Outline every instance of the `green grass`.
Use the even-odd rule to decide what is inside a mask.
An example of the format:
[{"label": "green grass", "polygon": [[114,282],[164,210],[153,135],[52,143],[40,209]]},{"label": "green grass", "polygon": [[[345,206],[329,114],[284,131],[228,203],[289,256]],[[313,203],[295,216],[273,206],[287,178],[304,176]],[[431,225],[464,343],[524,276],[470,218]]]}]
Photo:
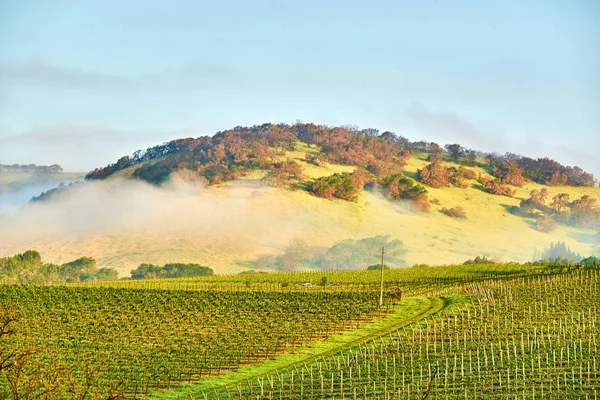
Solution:
[{"label": "green grass", "polygon": [[340,334],[331,336],[324,341],[315,343],[308,347],[291,354],[280,355],[274,359],[262,362],[254,366],[248,366],[240,367],[237,371],[224,374],[218,377],[205,380],[201,383],[184,386],[176,390],[162,391],[155,391],[150,394],[150,398],[161,399],[169,399],[186,398],[191,394],[199,396],[201,392],[209,392],[217,388],[221,389],[226,386],[232,387],[250,380],[254,381],[257,377],[285,371],[293,367],[311,363],[320,358],[325,358],[344,350],[352,348],[395,331],[420,319],[428,317],[438,312],[452,303],[459,303],[464,301],[464,297],[456,296],[448,299],[418,297],[408,298],[397,305],[393,313],[367,325],[359,329],[347,330]]},{"label": "green grass", "polygon": [[109,177],[110,179],[119,178],[130,178],[136,170],[143,166],[148,165],[152,165],[164,159],[165,157],[166,156],[160,157],[151,160],[139,163],[125,168],[114,173]]}]

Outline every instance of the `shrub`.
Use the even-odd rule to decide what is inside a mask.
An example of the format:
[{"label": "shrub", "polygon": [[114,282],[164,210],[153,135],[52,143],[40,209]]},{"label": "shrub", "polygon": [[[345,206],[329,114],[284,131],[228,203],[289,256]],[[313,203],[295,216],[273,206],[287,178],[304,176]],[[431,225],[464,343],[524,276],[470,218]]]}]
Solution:
[{"label": "shrub", "polygon": [[497,179],[493,179],[487,176],[479,175],[478,180],[481,184],[489,193],[497,195],[503,195],[511,197],[516,193],[516,191],[505,185]]},{"label": "shrub", "polygon": [[428,161],[432,163],[438,163],[442,162],[442,155],[441,151],[437,151],[430,153],[427,158],[427,162]]},{"label": "shrub", "polygon": [[368,166],[368,171],[374,174],[377,178],[382,179],[393,175],[400,174],[403,168],[403,164],[399,163],[395,161],[375,161]]},{"label": "shrub", "polygon": [[191,277],[213,275],[213,271],[211,268],[197,264],[192,264],[173,263],[169,264],[166,264],[162,267],[151,264],[142,264],[137,268],[131,271],[131,279],[164,278]]},{"label": "shrub", "polygon": [[476,179],[477,175],[476,174],[473,170],[461,166],[456,170],[455,174],[457,177],[469,180]]},{"label": "shrub", "polygon": [[472,265],[491,264],[496,264],[496,262],[490,259],[486,256],[478,256],[474,259],[470,259],[464,262],[463,265]]},{"label": "shrub", "polygon": [[600,266],[600,258],[593,256],[591,256],[584,259],[580,262],[580,265],[587,268],[598,267]]},{"label": "shrub", "polygon": [[428,212],[432,208],[428,198],[427,191],[422,185],[415,184],[412,180],[401,175],[395,175],[385,179],[383,182],[387,190],[387,196],[392,199],[399,200],[408,200],[413,201],[418,210]]},{"label": "shrub", "polygon": [[[380,270],[381,268],[381,264],[374,264],[367,267],[367,270]],[[384,266],[384,270],[389,270],[390,268],[385,263]]]},{"label": "shrub", "polygon": [[422,169],[418,170],[419,181],[430,186],[435,188],[447,186],[451,185],[450,179],[451,177],[451,171],[439,164],[434,163],[426,166]]},{"label": "shrub", "polygon": [[318,178],[311,184],[310,191],[314,196],[330,199],[336,198],[351,201],[356,201],[357,197],[358,191],[354,184],[350,173],[336,173],[336,174],[329,176]]},{"label": "shrub", "polygon": [[518,165],[517,160],[512,160],[508,162],[504,162],[501,166],[493,168],[493,175],[500,180],[503,184],[508,184],[519,187],[523,186],[526,180],[523,174],[523,170]]},{"label": "shrub", "polygon": [[281,187],[292,183],[296,183],[303,179],[303,168],[298,162],[289,159],[285,161],[276,163],[271,166],[269,173],[261,180],[261,183],[270,186],[277,187]]},{"label": "shrub", "polygon": [[321,163],[319,156],[312,154],[305,154],[305,161],[316,166],[319,166]]},{"label": "shrub", "polygon": [[455,218],[467,218],[467,216],[466,212],[462,207],[458,206],[457,207],[449,208],[442,208],[441,212],[446,215]]}]

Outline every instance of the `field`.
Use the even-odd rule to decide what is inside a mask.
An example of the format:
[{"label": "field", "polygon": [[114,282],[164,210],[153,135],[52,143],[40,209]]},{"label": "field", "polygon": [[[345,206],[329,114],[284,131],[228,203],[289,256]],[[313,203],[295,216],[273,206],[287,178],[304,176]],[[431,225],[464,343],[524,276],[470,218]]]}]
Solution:
[{"label": "field", "polygon": [[89,395],[78,398],[109,397],[219,399],[318,399],[333,398],[364,399],[483,398],[487,399],[528,398],[596,398],[600,385],[600,350],[598,343],[600,270],[576,268],[565,270],[511,264],[418,268],[385,271],[384,307],[378,305],[378,271],[274,274],[251,274],[185,279],[104,282],[73,285],[1,285],[0,292],[1,306],[18,310],[20,328],[17,334],[1,340],[7,348],[37,348],[34,359],[43,366],[58,366],[70,376],[61,398],[76,398],[87,388]]}]

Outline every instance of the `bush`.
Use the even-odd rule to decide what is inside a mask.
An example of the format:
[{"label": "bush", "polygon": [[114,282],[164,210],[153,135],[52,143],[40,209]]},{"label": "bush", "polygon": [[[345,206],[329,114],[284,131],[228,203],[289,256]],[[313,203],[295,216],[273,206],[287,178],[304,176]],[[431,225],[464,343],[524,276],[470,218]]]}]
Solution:
[{"label": "bush", "polygon": [[310,191],[314,196],[330,199],[336,198],[351,201],[356,201],[358,196],[358,191],[354,184],[350,173],[336,173],[336,174],[329,176],[318,178],[311,184]]},{"label": "bush", "polygon": [[446,215],[455,218],[467,218],[467,216],[466,212],[462,207],[458,206],[457,207],[449,208],[442,208],[441,212]]},{"label": "bush", "polygon": [[310,154],[305,154],[305,161],[310,164],[312,164],[316,166],[320,166],[321,165],[321,161],[318,155]]},{"label": "bush", "polygon": [[526,179],[523,175],[523,170],[519,166],[517,160],[510,160],[512,161],[501,163],[503,164],[497,167],[493,167],[493,175],[500,180],[503,184],[509,184],[514,186],[521,187],[525,184]]},{"label": "bush", "polygon": [[[381,268],[381,264],[374,264],[367,267],[367,270],[380,270]],[[385,263],[384,266],[384,270],[388,270],[390,269]]]},{"label": "bush", "polygon": [[431,207],[428,197],[428,191],[421,185],[416,184],[412,180],[401,175],[395,175],[384,179],[383,183],[387,190],[387,196],[392,199],[399,200],[408,200],[413,201],[417,209],[418,210],[428,212]]},{"label": "bush", "polygon": [[493,179],[487,176],[479,175],[478,178],[479,183],[486,189],[489,193],[497,195],[503,195],[511,197],[516,193],[516,191],[505,185],[497,179]]},{"label": "bush", "polygon": [[463,265],[472,265],[491,264],[496,264],[496,262],[490,259],[486,256],[478,256],[474,259],[470,259],[464,262]]},{"label": "bush", "polygon": [[295,161],[289,159],[283,162],[275,163],[271,166],[269,173],[261,180],[261,184],[276,187],[282,187],[291,184],[297,183],[303,179],[303,169],[301,165]]},{"label": "bush", "polygon": [[466,179],[469,180],[476,179],[477,176],[475,172],[462,166],[460,166],[456,171],[455,175],[460,178]]},{"label": "bush", "polygon": [[600,267],[600,258],[593,256],[591,256],[584,259],[580,262],[580,265],[587,268]]},{"label": "bush", "polygon": [[418,170],[419,181],[432,187],[436,188],[443,187],[451,185],[450,179],[452,174],[450,170],[437,163],[433,163],[426,166],[422,169]]},{"label": "bush", "polygon": [[169,264],[166,264],[162,267],[151,264],[142,264],[137,268],[131,271],[131,279],[137,279],[162,278],[192,277],[213,275],[214,273],[211,268],[197,264],[192,264],[173,263]]}]

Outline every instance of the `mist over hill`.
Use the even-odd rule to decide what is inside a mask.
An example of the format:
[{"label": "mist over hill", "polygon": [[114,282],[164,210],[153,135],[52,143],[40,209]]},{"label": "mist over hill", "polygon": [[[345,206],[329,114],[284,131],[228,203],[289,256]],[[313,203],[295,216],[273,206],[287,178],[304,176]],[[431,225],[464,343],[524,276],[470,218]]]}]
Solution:
[{"label": "mist over hill", "polygon": [[[599,251],[600,211],[597,200],[600,195],[594,176],[577,167],[564,166],[548,158],[535,159],[511,154],[499,155],[479,152],[456,144],[441,145],[431,142],[414,142],[390,132],[308,124],[265,124],[247,128],[241,127],[194,139],[179,139],[122,157],[116,163],[88,172],[85,183],[54,192],[20,210],[0,217],[0,255],[9,256],[32,248],[41,252],[49,262],[62,263],[83,256],[94,257],[100,267],[115,267],[123,277],[141,264],[198,263],[214,268],[215,273],[238,272],[255,266],[254,261],[264,256],[277,257],[283,255],[292,243],[301,241],[311,248],[327,247],[344,240],[360,240],[384,235],[402,242],[403,260],[398,265],[458,263],[482,255],[502,261],[529,261],[550,243],[560,241],[584,256]],[[373,261],[363,260],[368,264],[376,263],[379,255],[373,253]]]},{"label": "mist over hill", "polygon": [[0,164],[0,213],[8,212],[19,208],[27,204],[32,198],[40,195],[40,193],[54,189],[62,185],[65,186],[69,184],[83,179],[84,174],[80,173],[65,173],[60,165],[54,164],[50,166],[30,164],[25,165],[19,164]]}]

